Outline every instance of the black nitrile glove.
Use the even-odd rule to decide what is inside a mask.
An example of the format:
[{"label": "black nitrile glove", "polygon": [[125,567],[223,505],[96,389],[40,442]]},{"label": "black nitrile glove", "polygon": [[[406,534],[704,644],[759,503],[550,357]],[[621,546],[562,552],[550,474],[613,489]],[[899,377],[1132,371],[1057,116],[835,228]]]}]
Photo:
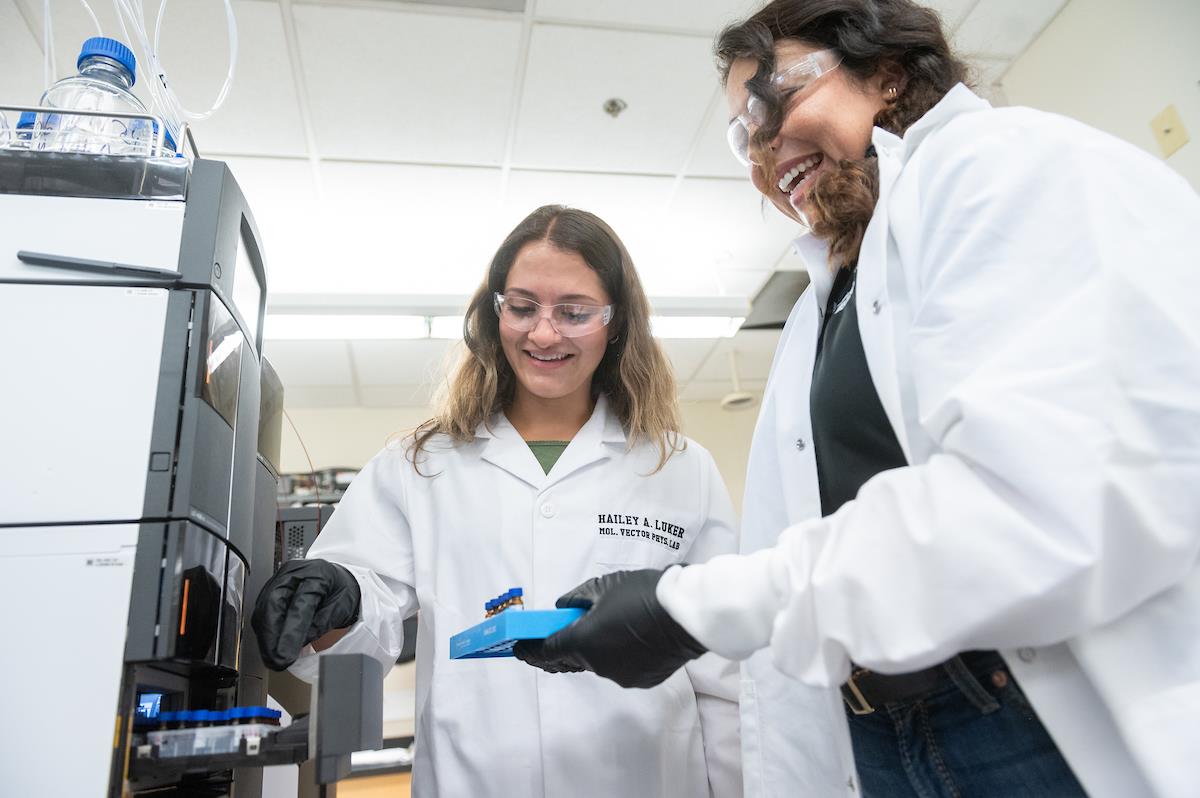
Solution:
[{"label": "black nitrile glove", "polygon": [[558,599],[555,605],[560,608],[582,608],[589,611],[573,624],[544,640],[519,641],[514,647],[515,657],[549,672],[592,671],[625,687],[647,688],[660,684],[687,662],[705,653],[706,649],[672,619],[656,598],[655,590],[663,571],[653,569],[613,572],[587,581]]},{"label": "black nitrile glove", "polygon": [[283,671],[295,661],[303,647],[331,630],[350,626],[359,619],[361,595],[357,580],[345,567],[320,559],[296,559],[287,561],[266,584],[258,596],[251,619],[264,662],[272,670]]}]

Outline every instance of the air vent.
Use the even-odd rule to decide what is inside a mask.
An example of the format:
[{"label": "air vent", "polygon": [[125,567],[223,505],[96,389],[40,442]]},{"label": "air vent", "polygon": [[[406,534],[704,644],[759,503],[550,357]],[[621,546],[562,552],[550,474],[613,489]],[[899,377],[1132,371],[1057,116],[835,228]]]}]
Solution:
[{"label": "air vent", "polygon": [[752,302],[751,311],[740,329],[782,329],[796,302],[810,283],[808,272],[787,270],[774,272]]}]

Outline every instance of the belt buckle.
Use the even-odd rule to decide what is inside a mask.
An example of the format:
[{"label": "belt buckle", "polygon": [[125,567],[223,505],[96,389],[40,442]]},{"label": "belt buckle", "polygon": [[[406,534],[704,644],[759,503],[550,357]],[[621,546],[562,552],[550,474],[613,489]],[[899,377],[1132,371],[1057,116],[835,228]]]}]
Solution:
[{"label": "belt buckle", "polygon": [[864,669],[860,669],[850,674],[841,691],[844,700],[854,715],[859,716],[873,714],[876,710],[868,701],[856,683],[855,678],[870,672]]}]

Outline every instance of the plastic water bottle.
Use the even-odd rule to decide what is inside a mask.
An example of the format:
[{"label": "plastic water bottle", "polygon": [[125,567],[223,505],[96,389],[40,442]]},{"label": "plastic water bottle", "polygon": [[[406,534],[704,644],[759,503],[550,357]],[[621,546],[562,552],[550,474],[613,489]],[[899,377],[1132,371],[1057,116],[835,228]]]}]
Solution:
[{"label": "plastic water bottle", "polygon": [[[101,111],[115,114],[147,114],[145,106],[131,91],[136,79],[136,60],[131,50],[119,41],[104,37],[94,37],[85,41],[77,61],[78,74],[60,80],[46,90],[41,99],[42,107],[69,110]],[[148,120],[114,116],[80,116],[61,113],[42,115],[42,149],[51,151],[143,156],[152,155],[154,130]]]}]

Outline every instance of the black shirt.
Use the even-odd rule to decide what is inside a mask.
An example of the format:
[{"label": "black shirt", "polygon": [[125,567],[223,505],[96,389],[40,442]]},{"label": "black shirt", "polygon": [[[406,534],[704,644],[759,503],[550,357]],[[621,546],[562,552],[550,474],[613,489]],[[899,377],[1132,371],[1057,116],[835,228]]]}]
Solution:
[{"label": "black shirt", "polygon": [[829,298],[817,346],[810,396],[810,410],[823,517],[831,514],[856,496],[862,485],[878,473],[907,464],[871,379],[860,335],[854,293],[856,280],[854,269],[838,270]]}]

